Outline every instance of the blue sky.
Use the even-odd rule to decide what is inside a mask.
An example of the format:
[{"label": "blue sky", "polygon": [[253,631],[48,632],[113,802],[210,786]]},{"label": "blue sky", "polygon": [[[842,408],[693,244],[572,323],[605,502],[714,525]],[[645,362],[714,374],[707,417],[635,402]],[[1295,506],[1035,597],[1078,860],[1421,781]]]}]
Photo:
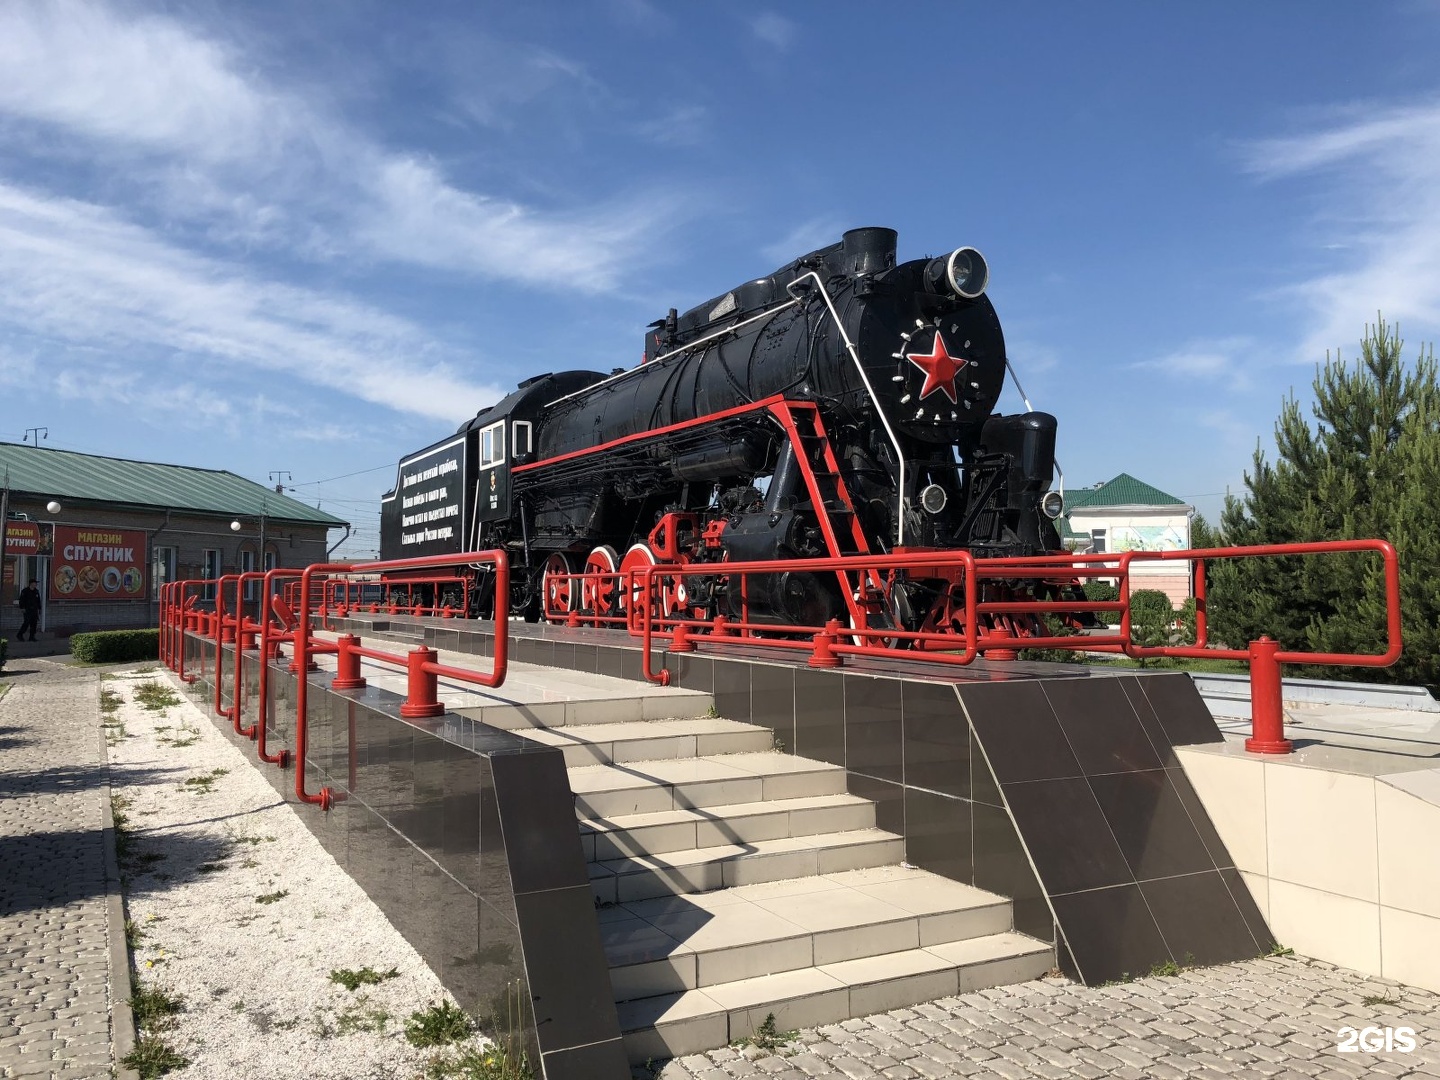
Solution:
[{"label": "blue sky", "polygon": [[9,0],[0,6],[0,439],[48,426],[50,447],[229,469],[260,481],[284,469],[300,497],[357,523],[347,555],[375,551],[379,502],[399,455],[438,439],[519,379],[544,371],[634,364],[646,322],[709,297],[863,224],[898,228],[902,259],[974,244],[986,254],[1011,357],[1034,406],[1057,414],[1067,485],[1089,485],[1125,470],[1216,515],[1226,487],[1238,490],[1258,436],[1268,448],[1282,397],[1292,386],[1304,397],[1327,348],[1351,357],[1377,309],[1401,324],[1409,355],[1440,333],[1440,5],[1433,3],[831,3],[487,2],[125,3]]}]

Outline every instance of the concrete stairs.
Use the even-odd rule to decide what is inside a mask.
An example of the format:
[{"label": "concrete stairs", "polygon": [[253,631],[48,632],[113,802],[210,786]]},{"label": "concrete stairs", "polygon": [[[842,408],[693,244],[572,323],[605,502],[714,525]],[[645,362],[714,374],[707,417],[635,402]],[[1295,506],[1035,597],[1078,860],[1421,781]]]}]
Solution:
[{"label": "concrete stairs", "polygon": [[486,709],[482,718],[564,750],[627,1051],[635,1064],[715,1048],[755,1032],[772,1012],[779,1030],[833,1022],[989,986],[1037,978],[1054,964],[1052,946],[1014,932],[1010,900],[903,865],[904,839],[875,827],[875,805],[847,793],[843,768],[774,751],[769,729],[707,716],[662,716],[666,712],[698,712],[711,704],[706,696],[650,695],[596,709],[575,706]]}]

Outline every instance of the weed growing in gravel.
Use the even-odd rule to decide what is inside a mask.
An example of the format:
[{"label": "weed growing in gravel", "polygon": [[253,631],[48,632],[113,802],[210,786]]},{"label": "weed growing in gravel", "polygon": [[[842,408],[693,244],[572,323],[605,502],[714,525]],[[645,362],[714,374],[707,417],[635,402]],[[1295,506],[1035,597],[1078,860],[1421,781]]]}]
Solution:
[{"label": "weed growing in gravel", "polygon": [[227,774],[229,770],[225,768],[216,768],[207,773],[186,779],[183,783],[182,790],[188,790],[196,794],[210,794],[214,789],[215,780]]},{"label": "weed growing in gravel", "polygon": [[153,665],[148,665],[134,670],[131,674],[134,675],[147,675],[152,674],[159,669]]},{"label": "weed growing in gravel", "polygon": [[503,1030],[497,1018],[489,1018],[479,1026],[495,1033],[485,1048],[466,1047],[455,1054],[440,1053],[431,1058],[424,1074],[425,1080],[532,1080],[534,1075],[529,1062],[524,1036],[521,1030],[520,985],[518,981],[504,987],[504,1007],[506,1015]]},{"label": "weed growing in gravel", "polygon": [[126,918],[124,924],[124,932],[127,945],[132,951],[136,949],[144,937],[144,932],[132,919]]},{"label": "weed growing in gravel", "polygon": [[130,851],[131,837],[126,827],[129,820],[127,812],[131,804],[129,799],[122,795],[114,795],[111,799],[111,814],[115,834],[114,838],[117,860],[123,863],[127,858]]},{"label": "weed growing in gravel", "polygon": [[140,1027],[156,1031],[168,1029],[174,1024],[173,1017],[186,1009],[183,999],[171,994],[157,983],[153,983],[148,986],[142,985],[135,989],[129,1001],[137,1023]]},{"label": "weed growing in gravel", "polygon": [[340,985],[353,992],[363,985],[377,985],[385,981],[399,976],[398,968],[392,968],[385,972],[377,972],[368,965],[358,970],[346,969],[333,969],[329,975],[329,980]]},{"label": "weed growing in gravel", "polygon": [[100,693],[100,712],[110,714],[117,711],[124,701],[122,696],[107,688],[101,688]]},{"label": "weed growing in gravel", "polygon": [[1397,999],[1390,997],[1388,991],[1384,994],[1380,995],[1370,995],[1363,997],[1361,1002],[1365,1007],[1385,1006],[1394,1005],[1398,1003]]},{"label": "weed growing in gravel", "polygon": [[753,1046],[759,1050],[771,1052],[782,1048],[799,1037],[799,1030],[778,1031],[775,1014],[770,1012],[752,1035],[732,1041],[731,1045],[738,1048]]},{"label": "weed growing in gravel", "polygon": [[166,708],[181,704],[182,700],[170,686],[156,681],[148,681],[135,686],[133,696],[137,704],[149,711],[163,712]]},{"label": "weed growing in gravel", "polygon": [[288,890],[280,890],[260,895],[255,898],[255,903],[267,905],[275,903],[289,895]]},{"label": "weed growing in gravel", "polygon": [[211,874],[220,872],[228,868],[228,864],[221,862],[212,862],[201,864],[197,869],[197,873],[202,874]]},{"label": "weed growing in gravel", "polygon": [[137,1039],[135,1049],[121,1060],[121,1064],[136,1071],[143,1080],[153,1080],[174,1070],[184,1068],[190,1064],[190,1060],[177,1052],[158,1037],[150,1036],[142,1036]]},{"label": "weed growing in gravel", "polygon": [[1294,956],[1294,952],[1293,948],[1285,947],[1276,941],[1264,955],[1270,957],[1289,957]]},{"label": "weed growing in gravel", "polygon": [[492,1045],[484,1049],[468,1048],[454,1055],[440,1054],[431,1059],[424,1074],[424,1080],[533,1080],[534,1074],[528,1062],[528,1056],[522,1051],[518,1058],[512,1057],[499,1047]]},{"label": "weed growing in gravel", "polygon": [[175,731],[172,735],[157,735],[157,741],[164,745],[181,748],[193,745],[199,740],[200,732],[198,728],[191,726],[182,721],[179,727],[173,729],[168,726],[155,728],[156,733]]},{"label": "weed growing in gravel", "polygon": [[411,1013],[405,1024],[406,1039],[413,1045],[420,1048],[449,1045],[464,1039],[474,1031],[475,1024],[471,1017],[451,1002],[443,1001]]},{"label": "weed growing in gravel", "polygon": [[275,842],[277,837],[271,836],[254,836],[245,835],[241,836],[232,836],[229,838],[231,843],[257,845],[263,842]]},{"label": "weed growing in gravel", "polygon": [[369,998],[362,994],[352,1006],[337,1014],[334,1033],[342,1036],[357,1032],[378,1033],[383,1032],[392,1015],[382,1009],[369,1007]]}]

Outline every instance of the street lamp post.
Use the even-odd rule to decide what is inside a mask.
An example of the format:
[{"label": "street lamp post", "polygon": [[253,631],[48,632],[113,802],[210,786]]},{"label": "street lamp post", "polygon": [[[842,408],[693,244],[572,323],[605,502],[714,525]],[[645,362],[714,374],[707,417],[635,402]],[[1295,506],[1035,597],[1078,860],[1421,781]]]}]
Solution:
[{"label": "street lamp post", "polygon": [[[265,565],[266,560],[268,500],[262,495],[262,508],[258,519],[259,527],[259,551],[256,569],[263,573],[269,568]],[[242,522],[238,519],[233,519],[230,524],[231,530],[238,533],[242,528]],[[263,595],[260,600],[262,606],[261,613],[263,618],[264,605],[267,601]]]}]

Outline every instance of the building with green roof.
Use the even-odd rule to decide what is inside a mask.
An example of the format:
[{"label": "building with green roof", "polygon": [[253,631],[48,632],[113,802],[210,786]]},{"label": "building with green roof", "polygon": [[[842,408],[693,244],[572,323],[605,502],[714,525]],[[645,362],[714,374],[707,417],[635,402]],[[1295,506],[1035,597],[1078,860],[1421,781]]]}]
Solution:
[{"label": "building with green roof", "polygon": [[347,521],[228,471],[113,458],[0,441],[0,496],[5,524],[0,576],[0,636],[12,636],[21,618],[13,603],[20,587],[32,580],[39,582],[43,601],[42,633],[63,635],[81,630],[155,625],[158,588],[166,582],[275,567],[302,567],[327,558],[330,530],[349,529]]},{"label": "building with green roof", "polygon": [[[1111,480],[1086,488],[1065,490],[1065,513],[1057,524],[1066,548],[1077,553],[1182,550],[1190,547],[1190,522],[1195,507],[1123,471]],[[1131,589],[1150,588],[1164,590],[1177,605],[1192,594],[1188,562],[1137,562],[1132,566]]]}]

